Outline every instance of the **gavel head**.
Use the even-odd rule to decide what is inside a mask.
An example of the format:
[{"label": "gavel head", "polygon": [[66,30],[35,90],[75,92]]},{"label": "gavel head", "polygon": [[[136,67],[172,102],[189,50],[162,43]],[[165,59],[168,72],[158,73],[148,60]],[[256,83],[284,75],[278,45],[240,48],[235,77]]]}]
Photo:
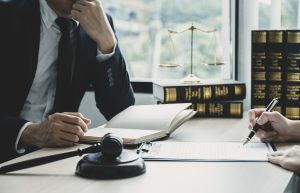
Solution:
[{"label": "gavel head", "polygon": [[104,135],[101,142],[101,150],[104,157],[108,159],[114,159],[119,156],[122,152],[123,148],[123,140],[114,134],[110,133],[108,133]]}]

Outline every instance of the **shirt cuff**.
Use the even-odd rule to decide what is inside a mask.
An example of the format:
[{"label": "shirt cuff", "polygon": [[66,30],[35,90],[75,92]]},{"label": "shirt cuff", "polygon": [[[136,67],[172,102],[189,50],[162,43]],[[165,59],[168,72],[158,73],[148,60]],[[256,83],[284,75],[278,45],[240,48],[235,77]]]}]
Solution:
[{"label": "shirt cuff", "polygon": [[20,154],[25,153],[25,149],[24,147],[20,147],[20,149],[18,145],[22,134],[27,126],[33,123],[29,122],[28,122],[24,124],[21,128],[17,136],[15,143],[15,148],[16,152]]},{"label": "shirt cuff", "polygon": [[108,54],[103,54],[98,48],[97,50],[98,56],[97,54],[96,58],[98,62],[103,62],[109,59],[115,54],[115,50],[117,45],[117,42],[116,42],[113,48],[113,51],[112,52]]}]

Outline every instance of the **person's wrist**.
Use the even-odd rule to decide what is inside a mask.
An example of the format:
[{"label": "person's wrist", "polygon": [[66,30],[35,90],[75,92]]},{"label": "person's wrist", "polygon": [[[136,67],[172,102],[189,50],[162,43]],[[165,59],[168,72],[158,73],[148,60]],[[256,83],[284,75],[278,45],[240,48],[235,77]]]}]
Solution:
[{"label": "person's wrist", "polygon": [[287,123],[287,127],[286,127],[288,139],[288,141],[299,141],[300,139],[300,121],[296,120],[294,120],[286,119]]},{"label": "person's wrist", "polygon": [[38,125],[39,124],[33,123],[31,124],[30,124],[26,127],[21,136],[20,141],[22,145],[27,146],[37,146],[37,145],[34,139],[36,139],[32,136],[34,136],[34,133]]},{"label": "person's wrist", "polygon": [[98,39],[97,43],[99,51],[101,51],[101,53],[106,54],[108,54],[112,52],[114,47],[116,43],[116,39],[113,37],[109,37],[105,38],[101,37],[104,39]]}]

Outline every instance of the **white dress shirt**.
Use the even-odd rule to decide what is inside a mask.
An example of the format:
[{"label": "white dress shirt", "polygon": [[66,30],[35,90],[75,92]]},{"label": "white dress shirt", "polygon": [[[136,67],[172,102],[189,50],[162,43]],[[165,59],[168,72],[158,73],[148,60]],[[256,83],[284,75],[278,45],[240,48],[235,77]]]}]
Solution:
[{"label": "white dress shirt", "polygon": [[[15,145],[16,151],[20,153],[24,153],[25,149],[18,149],[18,144],[21,136],[26,127],[33,122],[38,123],[44,120],[49,114],[53,108],[56,90],[57,71],[57,67],[58,49],[61,33],[59,28],[55,21],[58,17],[52,9],[50,8],[45,0],[39,0],[40,6],[41,17],[40,38],[38,61],[36,72],[32,85],[20,115],[21,119],[31,121],[23,125],[19,132]],[[96,57],[99,62],[105,61],[111,57],[115,53],[116,43],[112,53],[108,54],[102,54],[98,49],[98,54]]]}]

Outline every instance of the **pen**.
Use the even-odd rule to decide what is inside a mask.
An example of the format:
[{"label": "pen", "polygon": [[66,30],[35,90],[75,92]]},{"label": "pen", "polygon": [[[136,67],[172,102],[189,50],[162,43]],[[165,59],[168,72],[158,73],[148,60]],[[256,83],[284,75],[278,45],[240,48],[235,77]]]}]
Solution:
[{"label": "pen", "polygon": [[[257,131],[257,130],[261,128],[261,125],[260,125],[256,122],[254,126],[251,130],[248,136],[243,144],[244,145],[248,143],[255,134]],[[264,112],[271,112],[275,106],[278,102],[279,99],[278,98],[274,98],[269,104],[266,108]]]}]

